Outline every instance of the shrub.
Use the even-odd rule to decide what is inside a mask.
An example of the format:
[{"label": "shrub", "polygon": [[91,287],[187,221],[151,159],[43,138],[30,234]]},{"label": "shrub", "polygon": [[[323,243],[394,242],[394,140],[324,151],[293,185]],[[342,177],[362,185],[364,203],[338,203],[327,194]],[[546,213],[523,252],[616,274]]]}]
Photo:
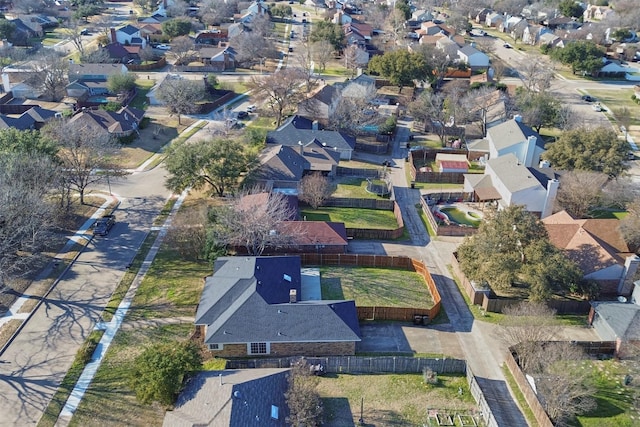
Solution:
[{"label": "shrub", "polygon": [[424,368],[423,371],[423,376],[425,383],[429,384],[434,385],[438,384],[438,374],[430,368]]}]

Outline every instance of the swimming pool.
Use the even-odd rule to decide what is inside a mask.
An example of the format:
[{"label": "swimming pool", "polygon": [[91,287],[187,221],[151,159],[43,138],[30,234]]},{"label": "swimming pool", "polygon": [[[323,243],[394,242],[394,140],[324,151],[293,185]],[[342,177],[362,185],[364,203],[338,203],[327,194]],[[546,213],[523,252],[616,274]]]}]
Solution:
[{"label": "swimming pool", "polygon": [[95,96],[90,96],[87,100],[88,102],[92,102],[106,104],[109,102],[106,96],[102,95],[93,95]]}]

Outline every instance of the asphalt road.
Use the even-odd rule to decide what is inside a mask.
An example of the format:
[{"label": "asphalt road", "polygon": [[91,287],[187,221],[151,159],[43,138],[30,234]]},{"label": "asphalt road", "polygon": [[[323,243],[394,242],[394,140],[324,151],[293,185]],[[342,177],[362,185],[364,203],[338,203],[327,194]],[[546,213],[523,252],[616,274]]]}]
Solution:
[{"label": "asphalt road", "polygon": [[107,237],[96,237],[62,278],[56,287],[33,315],[21,332],[0,357],[0,415],[0,426],[23,426],[37,423],[70,366],[78,349],[93,329],[111,295],[150,229],[154,218],[158,215],[170,193],[164,187],[164,169],[159,167],[151,171],[130,176],[126,179],[112,180],[111,185],[112,191],[120,196],[121,204],[116,212],[117,223]]}]

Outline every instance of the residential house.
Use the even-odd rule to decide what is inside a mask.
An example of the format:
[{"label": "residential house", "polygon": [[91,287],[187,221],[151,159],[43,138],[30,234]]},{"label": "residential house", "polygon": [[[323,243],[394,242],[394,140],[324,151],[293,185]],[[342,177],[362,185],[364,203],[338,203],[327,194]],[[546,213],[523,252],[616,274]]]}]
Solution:
[{"label": "residential house", "polygon": [[590,21],[601,21],[609,18],[615,13],[613,9],[608,6],[603,6],[593,5],[589,4],[586,8],[583,13],[583,21],[587,22]]},{"label": "residential house", "polygon": [[504,19],[497,27],[497,29],[501,32],[506,33],[510,33],[512,29],[523,21],[523,18],[522,18],[518,16],[508,16],[507,14],[506,19]]},{"label": "residential house", "polygon": [[311,118],[325,124],[327,124],[334,114],[340,100],[340,94],[338,88],[333,85],[323,85],[309,97],[298,104],[298,114],[307,117]]},{"label": "residential house", "polygon": [[204,343],[216,356],[225,357],[267,356],[272,355],[283,357],[296,355],[317,356],[342,355],[354,355],[356,342],[360,341],[360,333],[355,303],[351,301],[318,300],[320,293],[320,279],[317,268],[308,273],[302,273],[300,257],[295,256],[241,256],[237,257],[220,257],[215,261],[213,275],[206,278],[204,287],[195,317],[195,324],[202,332]]},{"label": "residential house", "polygon": [[474,47],[470,45],[466,45],[457,50],[458,59],[462,62],[467,64],[471,70],[477,71],[478,70],[486,70],[489,66],[490,61],[488,56]]},{"label": "residential house", "polygon": [[233,19],[235,23],[240,23],[249,24],[255,16],[263,15],[268,13],[268,8],[264,7],[262,2],[254,1],[245,9],[240,11],[240,13],[234,15]]},{"label": "residential house", "polygon": [[223,42],[227,42],[229,38],[227,29],[221,29],[217,30],[209,30],[201,31],[196,34],[195,41],[195,45],[212,45],[216,46]]},{"label": "residential house", "polygon": [[538,38],[538,45],[547,45],[553,47],[557,47],[561,48],[564,47],[564,41],[558,36],[552,32],[546,32],[541,34]]},{"label": "residential house", "polygon": [[420,28],[417,32],[422,35],[435,35],[441,33],[447,36],[452,36],[456,34],[455,28],[441,24],[436,23],[433,21],[429,21],[421,23]]},{"label": "residential house", "polygon": [[354,78],[350,79],[343,83],[335,85],[341,87],[340,91],[341,97],[352,98],[358,98],[362,100],[368,100],[374,98],[376,93],[376,79],[365,74],[361,74]]},{"label": "residential house", "polygon": [[484,24],[488,27],[491,27],[496,28],[501,24],[505,17],[501,14],[496,12],[491,12],[486,15],[486,19]]},{"label": "residential house", "polygon": [[8,21],[15,25],[15,29],[11,40],[19,44],[26,44],[27,39],[35,37],[41,37],[44,35],[44,31],[42,27],[39,23],[28,20],[30,19],[15,18]]},{"label": "residential house", "polygon": [[499,209],[514,205],[523,205],[526,210],[544,218],[551,215],[555,201],[559,184],[552,169],[550,168],[536,170],[535,168],[527,167],[511,152],[496,158],[490,158],[486,163],[484,175],[474,174],[464,174],[464,192],[472,195],[473,201],[496,201]]},{"label": "residential house", "polygon": [[288,389],[288,368],[256,369],[209,371],[199,372],[187,382],[185,388],[178,397],[173,409],[166,411],[162,427],[224,426],[235,427],[261,426],[268,427],[285,427],[288,410],[285,395]]},{"label": "residential house", "polygon": [[434,18],[432,12],[424,9],[417,9],[412,12],[412,15],[410,19],[410,20],[420,22],[432,21]]},{"label": "residential house", "polygon": [[150,16],[143,18],[138,21],[141,25],[148,24],[161,24],[167,20],[170,19],[165,16],[158,14],[154,14]]},{"label": "residential house", "polygon": [[491,12],[492,14],[492,10],[488,8],[483,8],[476,13],[475,16],[471,16],[471,12],[469,18],[474,20],[476,23],[484,25],[486,24],[486,18]]},{"label": "residential house", "polygon": [[234,49],[228,46],[223,47],[201,47],[197,52],[197,56],[202,63],[211,67],[216,71],[223,71],[234,70],[236,66],[235,53]]},{"label": "residential house", "polygon": [[321,253],[325,254],[330,253],[346,253],[348,245],[348,238],[346,229],[344,223],[319,221],[285,221],[278,225],[276,232],[286,234],[291,236],[290,241],[280,244],[278,248],[267,248],[264,253]]},{"label": "residential house", "polygon": [[140,34],[143,40],[148,40],[152,36],[157,36],[162,35],[162,24],[158,23],[146,23],[140,26]]},{"label": "residential house", "polygon": [[137,132],[138,127],[144,116],[145,111],[130,107],[124,107],[116,112],[99,109],[85,109],[79,112],[72,117],[69,122],[81,122],[86,123],[90,126],[98,127],[106,131],[110,134],[116,137],[125,137]]},{"label": "residential house", "polygon": [[102,64],[104,63],[92,64],[88,63],[86,64],[70,64],[68,74],[70,83],[66,86],[67,96],[79,98],[85,96],[101,95],[109,93],[108,84],[108,78],[112,75],[125,74],[129,71],[124,64]]},{"label": "residential house", "polygon": [[550,18],[543,21],[543,24],[552,30],[562,29],[563,30],[575,30],[581,27],[582,23],[579,22],[572,18],[568,17],[559,16],[559,17]]},{"label": "residential house", "polygon": [[435,46],[442,51],[451,58],[458,58],[458,52],[461,46],[451,37],[442,36],[437,39]]},{"label": "residential house", "polygon": [[320,130],[317,121],[312,121],[296,114],[290,118],[277,129],[267,133],[266,142],[268,144],[291,146],[299,146],[299,141],[304,146],[315,143],[319,143],[322,147],[327,147],[340,153],[340,159],[350,160],[355,147],[356,139],[338,131]]},{"label": "residential house", "polygon": [[546,26],[534,24],[529,24],[523,29],[522,36],[522,42],[526,44],[533,45],[537,45],[540,40],[542,35],[551,32]]},{"label": "residential house", "polygon": [[540,135],[532,129],[521,122],[521,117],[517,115],[514,119],[506,121],[487,128],[487,133],[486,140],[482,141],[475,141],[469,144],[470,151],[483,151],[488,154],[488,158],[493,159],[504,155],[508,153],[513,153],[520,162],[527,167],[532,167],[540,163],[540,156],[544,151],[544,141]]},{"label": "residential house", "polygon": [[347,25],[353,22],[353,18],[342,10],[336,10],[331,19],[331,22],[335,24],[340,25],[342,26]]},{"label": "residential house", "polygon": [[328,148],[314,140],[304,145],[300,142],[298,146],[290,146],[278,144],[267,146],[261,153],[259,157],[259,167],[253,172],[252,177],[258,185],[262,185],[269,190],[288,189],[296,189],[303,176],[308,172],[318,171],[328,176],[334,176],[341,155],[336,150]]},{"label": "residential house", "polygon": [[124,45],[117,43],[110,43],[104,47],[111,60],[118,63],[127,63],[132,60],[136,60],[140,58],[139,57],[140,46]]},{"label": "residential house", "polygon": [[133,25],[128,24],[118,29],[111,28],[110,33],[111,37],[111,42],[114,43],[116,42],[125,45],[132,45],[144,47],[146,46],[146,40],[141,33],[141,30]]},{"label": "residential house", "polygon": [[606,58],[603,58],[603,65],[601,69],[597,73],[597,77],[625,77],[628,71],[629,73],[629,68],[622,66],[619,62],[607,60]]},{"label": "residential house", "polygon": [[18,115],[6,114],[0,114],[0,129],[15,128],[19,130],[25,130],[40,129],[49,120],[59,115],[61,113],[55,111],[42,108],[39,106],[34,106],[26,111]]},{"label": "residential house", "polygon": [[[616,343],[615,356],[623,359],[627,358],[637,358],[640,348],[640,306],[636,297],[635,302],[626,302],[623,298],[619,301],[595,301],[591,303],[591,310],[589,316],[589,322],[603,341],[613,341]],[[640,283],[636,282],[636,289],[640,287]]]},{"label": "residential house", "polygon": [[606,295],[629,295],[631,291],[631,282],[637,269],[637,263],[640,259],[631,252],[620,229],[618,219],[574,219],[564,210],[547,217],[542,220],[547,230],[551,242],[564,252],[566,256],[577,264],[584,274],[584,279],[597,282],[600,287],[600,293]]}]

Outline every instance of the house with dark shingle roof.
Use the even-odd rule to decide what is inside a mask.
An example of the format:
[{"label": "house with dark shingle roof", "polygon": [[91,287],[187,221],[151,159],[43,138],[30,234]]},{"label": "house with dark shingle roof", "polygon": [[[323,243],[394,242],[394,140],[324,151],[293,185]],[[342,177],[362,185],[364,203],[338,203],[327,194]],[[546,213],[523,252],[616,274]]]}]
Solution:
[{"label": "house with dark shingle roof", "polygon": [[96,126],[107,131],[111,135],[118,137],[128,136],[137,131],[138,127],[144,116],[145,112],[141,110],[131,107],[123,107],[117,112],[102,110],[104,109],[86,109],[74,115],[69,122],[83,121],[91,125]]},{"label": "house with dark shingle roof", "polygon": [[276,231],[291,236],[289,241],[272,250],[268,248],[264,253],[346,253],[348,244],[348,237],[344,223],[336,222],[314,221],[286,221],[279,224]]},{"label": "house with dark shingle roof", "polygon": [[635,289],[628,303],[623,298],[616,301],[596,301],[592,302],[588,320],[595,330],[600,338],[605,341],[614,341],[616,344],[616,357],[626,358],[627,357],[637,357],[640,351],[640,307],[638,299],[640,291],[640,281],[636,281],[634,285]]},{"label": "house with dark shingle roof", "polygon": [[630,258],[636,257],[630,250],[619,227],[620,221],[616,219],[574,219],[564,210],[542,219],[552,244],[563,251],[568,258],[575,262],[584,274],[584,279],[594,281],[599,284],[601,294],[611,294],[615,295],[627,293],[630,290],[620,285],[632,279],[636,270],[630,271],[626,264]]},{"label": "house with dark shingle roof", "polygon": [[84,64],[70,64],[68,73],[69,83],[66,87],[67,96],[78,98],[87,95],[103,95],[109,93],[108,84],[108,78],[113,75],[124,74],[128,72],[127,67],[123,64],[105,64],[99,63],[95,64],[88,63]]},{"label": "house with dark shingle roof", "polygon": [[137,45],[142,47],[146,47],[146,41],[140,29],[132,25],[128,24],[124,26],[117,29],[111,28],[111,42],[116,43],[114,42],[120,43],[124,45]]},{"label": "house with dark shingle roof", "polygon": [[311,144],[318,144],[330,150],[332,149],[340,153],[340,159],[350,160],[356,144],[356,139],[339,131],[321,130],[319,129],[316,122],[296,115],[287,120],[277,130],[268,132],[266,139],[267,144],[290,146],[307,146]]},{"label": "house with dark shingle roof", "polygon": [[220,257],[215,262],[213,275],[206,278],[204,287],[195,317],[195,325],[201,330],[205,345],[217,356],[224,357],[288,356],[299,355],[314,356],[355,355],[355,344],[361,339],[355,302],[351,300],[319,300],[320,290],[317,269],[313,275],[302,274],[300,256],[240,256],[235,257]]},{"label": "house with dark shingle roof", "polygon": [[189,381],[177,400],[174,409],[166,412],[162,427],[228,426],[233,427],[285,427],[288,410],[285,394],[288,389],[288,369],[277,369],[255,369],[212,371],[200,372]]},{"label": "house with dark shingle roof", "polygon": [[42,108],[38,106],[34,106],[20,115],[10,115],[0,114],[0,129],[13,128],[23,130],[40,129],[45,123],[47,121],[53,118],[59,113],[55,111]]},{"label": "house with dark shingle roof", "polygon": [[311,96],[305,99],[298,104],[298,114],[318,121],[326,125],[331,117],[332,118],[338,105],[340,98],[340,93],[339,88],[333,85],[324,85]]}]

